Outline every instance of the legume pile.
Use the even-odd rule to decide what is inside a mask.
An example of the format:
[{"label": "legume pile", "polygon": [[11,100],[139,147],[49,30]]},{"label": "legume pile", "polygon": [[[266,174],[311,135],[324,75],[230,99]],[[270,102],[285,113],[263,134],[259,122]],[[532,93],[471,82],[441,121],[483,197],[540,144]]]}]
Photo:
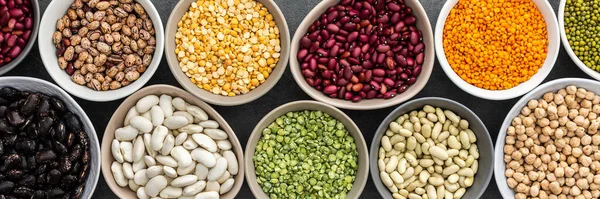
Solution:
[{"label": "legume pile", "polygon": [[583,88],[569,86],[554,92],[545,93],[541,99],[533,99],[528,102],[527,106],[523,107],[519,115],[512,120],[512,124],[507,130],[506,142],[504,148],[504,161],[506,165],[505,175],[507,179],[508,186],[514,190],[516,199],[535,198],[566,198],[587,199],[600,197],[600,154],[598,150],[600,145],[600,135],[598,131],[600,124],[598,117],[600,113],[600,96]]},{"label": "legume pile", "polygon": [[587,67],[600,72],[600,27],[597,26],[600,24],[600,1],[592,0],[567,0],[565,5],[564,18],[566,36],[573,51],[577,56]]},{"label": "legume pile", "polygon": [[267,79],[279,60],[281,49],[279,35],[279,30],[272,16],[262,4],[254,0],[199,0],[192,3],[189,11],[185,13],[178,25],[176,36],[176,54],[182,71],[189,77],[191,82],[195,84],[200,88],[218,95],[229,96],[234,96],[247,93],[259,86]]},{"label": "legume pile", "polygon": [[33,17],[33,9],[31,4],[31,0],[0,0],[0,67],[9,63],[21,54],[30,38],[34,24]]},{"label": "legume pile", "polygon": [[238,174],[239,168],[235,153],[231,150],[232,146],[227,133],[221,129],[218,122],[210,119],[206,112],[198,107],[187,103],[182,98],[165,95],[147,95],[137,101],[136,105],[130,109],[125,117],[124,126],[115,130],[115,138],[112,142],[111,149],[114,160],[111,165],[111,169],[115,182],[122,187],[128,187],[135,192],[139,199],[148,199],[160,196],[160,198],[219,198],[220,194],[224,194],[230,191],[235,182],[234,177]]},{"label": "legume pile", "polygon": [[347,193],[352,189],[358,167],[358,154],[354,140],[342,123],[329,115],[320,111],[306,111],[289,112],[281,116],[262,131],[262,136],[257,144],[253,159],[258,183],[266,194],[273,198],[345,198]]},{"label": "legume pile", "polygon": [[457,75],[468,83],[480,88],[491,90],[504,90],[512,88],[530,79],[543,64],[548,50],[547,29],[544,19],[534,3],[529,0],[512,0],[510,1],[459,1],[451,11],[446,21],[443,34],[443,45],[445,54],[450,65]]},{"label": "legume pile", "polygon": [[389,124],[389,128],[381,140],[378,165],[382,182],[392,193],[394,198],[449,198],[460,199],[465,193],[467,188],[472,186],[474,182],[474,177],[478,170],[478,165],[479,154],[476,142],[477,138],[473,131],[469,128],[469,122],[457,115],[452,111],[425,105],[422,110],[416,110],[401,116]]},{"label": "legume pile", "polygon": [[60,99],[43,94],[17,90],[12,88],[5,87],[0,89],[0,198],[67,198],[71,199],[80,198],[84,190],[90,169],[90,141],[77,115],[73,114]]},{"label": "legume pile", "polygon": [[97,91],[115,90],[128,85],[137,80],[146,70],[152,61],[156,43],[153,24],[142,5],[131,0],[110,1],[104,0],[75,0],[64,16],[56,22],[56,31],[51,39],[57,48],[58,66],[67,73],[76,84],[83,85]]},{"label": "legume pile", "polygon": [[309,28],[306,34],[301,40],[301,44],[297,56],[300,63],[303,76],[308,84],[331,98],[350,100],[357,102],[363,99],[383,98],[388,99],[406,91],[415,82],[421,71],[425,56],[424,52],[425,48],[422,32],[416,27],[417,19],[413,16],[411,8],[404,4],[404,0],[394,1],[387,3],[383,0],[343,0],[337,5],[330,7]]}]

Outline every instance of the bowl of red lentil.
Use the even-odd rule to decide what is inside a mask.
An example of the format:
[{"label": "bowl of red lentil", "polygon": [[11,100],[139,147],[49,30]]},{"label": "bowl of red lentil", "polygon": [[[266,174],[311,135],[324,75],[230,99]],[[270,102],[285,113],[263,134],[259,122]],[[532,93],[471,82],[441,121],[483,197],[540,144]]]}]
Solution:
[{"label": "bowl of red lentil", "polygon": [[522,95],[535,88],[545,79],[552,69],[556,60],[560,46],[558,23],[551,6],[547,1],[541,0],[496,1],[489,3],[485,1],[468,1],[448,0],[441,11],[437,22],[435,34],[436,53],[442,68],[451,81],[464,91],[478,97],[491,100],[502,100],[511,99]]},{"label": "bowl of red lentil", "polygon": [[171,72],[184,89],[205,101],[212,104],[224,106],[234,106],[248,103],[261,97],[274,87],[286,69],[289,56],[289,32],[285,18],[281,11],[274,1],[264,0],[227,0],[223,1],[181,0],[175,7],[171,13],[165,29],[165,53]]}]

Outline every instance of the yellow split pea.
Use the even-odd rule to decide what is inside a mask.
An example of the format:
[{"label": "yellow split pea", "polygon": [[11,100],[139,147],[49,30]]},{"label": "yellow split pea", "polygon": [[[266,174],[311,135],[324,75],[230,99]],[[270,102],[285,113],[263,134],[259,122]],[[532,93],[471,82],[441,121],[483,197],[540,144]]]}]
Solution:
[{"label": "yellow split pea", "polygon": [[176,52],[181,70],[200,88],[218,95],[233,96],[244,94],[257,87],[267,79],[279,60],[281,49],[279,35],[279,30],[272,16],[262,4],[253,0],[199,0],[192,3],[189,10],[178,23],[178,30],[176,34]]}]

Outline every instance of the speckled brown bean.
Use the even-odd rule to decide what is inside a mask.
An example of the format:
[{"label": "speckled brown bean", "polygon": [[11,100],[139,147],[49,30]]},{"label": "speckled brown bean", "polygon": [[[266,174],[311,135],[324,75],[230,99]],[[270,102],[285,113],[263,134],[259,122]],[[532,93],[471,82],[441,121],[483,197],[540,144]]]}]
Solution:
[{"label": "speckled brown bean", "polygon": [[125,73],[125,78],[129,81],[134,81],[138,79],[139,77],[139,72],[137,71],[130,71],[129,73],[128,71],[126,75]]},{"label": "speckled brown bean", "polygon": [[73,82],[74,82],[80,85],[84,85],[86,82],[84,76],[81,74],[74,74],[72,77]]}]

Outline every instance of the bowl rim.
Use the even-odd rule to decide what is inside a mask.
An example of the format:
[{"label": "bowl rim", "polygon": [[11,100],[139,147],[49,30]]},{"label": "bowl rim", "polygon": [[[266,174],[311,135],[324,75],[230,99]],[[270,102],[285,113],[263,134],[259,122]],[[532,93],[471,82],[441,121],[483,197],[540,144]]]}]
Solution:
[{"label": "bowl rim", "polygon": [[[512,88],[505,90],[489,90],[477,87],[468,83],[457,75],[455,71],[451,67],[445,55],[443,44],[443,31],[447,17],[458,1],[459,0],[447,0],[441,10],[438,17],[435,30],[435,45],[437,57],[441,67],[449,79],[462,90],[472,95],[483,99],[492,100],[507,100],[521,96],[530,91],[540,84],[549,74],[553,68],[559,53],[560,47],[558,23],[553,9],[548,1],[544,0],[533,0],[538,10],[542,15],[546,24],[548,35],[548,50],[544,63],[539,69],[537,73],[530,77],[530,79]],[[547,12],[552,13],[544,15],[543,12]],[[553,36],[552,31],[556,34]]]},{"label": "bowl rim", "polygon": [[[364,164],[366,167],[364,173],[359,173],[360,167],[357,171],[356,176],[364,175],[364,178],[360,181],[354,181],[352,190],[357,189],[358,191],[356,198],[359,198],[363,191],[369,177],[369,154],[366,142],[360,129],[349,116],[339,109],[331,105],[322,102],[310,100],[298,100],[300,101],[295,101],[284,104],[274,109],[264,116],[262,118],[257,124],[250,135],[244,151],[244,162],[246,173],[245,179],[253,195],[258,198],[263,195],[266,195],[256,180],[256,176],[254,167],[253,158],[256,146],[257,143],[251,143],[251,140],[256,137],[262,137],[262,130],[258,127],[263,124],[272,122],[267,120],[269,117],[274,116],[280,112],[292,106],[300,106],[305,107],[312,106],[319,107],[314,110],[323,112],[331,115],[329,112],[340,114],[343,118],[334,118],[339,121],[345,120],[351,125],[346,127],[346,129],[352,128],[356,129],[358,137],[353,136],[357,148],[357,152],[361,150],[365,151],[365,157],[361,158],[358,154],[358,165]],[[303,110],[313,110],[313,109],[306,108]],[[285,113],[278,115],[277,117],[285,114]]]},{"label": "bowl rim", "polygon": [[[236,180],[232,188],[227,194],[231,194],[233,199],[240,191],[243,184],[245,173],[243,161],[244,157],[243,148],[235,132],[228,123],[226,119],[222,117],[218,111],[208,104],[195,96],[180,88],[171,85],[163,84],[158,84],[149,86],[143,88],[129,96],[122,102],[114,112],[106,126],[106,127],[114,125],[118,128],[115,123],[120,123],[115,121],[118,110],[124,110],[126,111],[135,106],[135,102],[147,95],[160,95],[158,94],[154,94],[150,91],[157,90],[163,94],[167,94],[173,97],[190,98],[198,101],[190,102],[184,99],[188,103],[200,107],[209,115],[210,119],[218,122],[221,129],[225,131],[228,135],[228,139],[231,143],[232,147],[231,149],[234,153],[238,162],[239,171],[233,178]],[[109,178],[108,173],[112,176],[112,172],[109,163],[102,163],[101,168],[105,182],[113,193],[120,198],[127,198],[120,189],[124,189],[127,192],[134,192],[127,187],[121,187],[117,185],[113,178]],[[100,153],[104,161],[110,161],[110,165],[115,160],[110,150],[110,145],[114,138],[114,132],[109,131],[109,127],[105,129],[101,145],[106,147],[102,147]],[[142,97],[141,92],[150,92]],[[126,104],[132,103],[132,106],[126,106]],[[113,135],[111,140],[107,135]],[[223,194],[218,195],[223,199]],[[218,121],[220,120],[224,123]]]},{"label": "bowl rim", "polygon": [[[293,38],[291,42],[290,52],[291,58],[289,59],[291,72],[296,83],[305,93],[315,100],[329,104],[339,108],[351,110],[372,110],[385,108],[405,102],[411,99],[421,91],[429,81],[434,68],[435,58],[435,50],[433,46],[435,46],[433,30],[429,19],[425,10],[419,0],[405,0],[406,4],[410,4],[414,15],[418,19],[417,24],[423,33],[424,43],[429,43],[425,45],[430,47],[425,47],[425,60],[422,66],[422,71],[414,84],[409,87],[407,91],[392,98],[388,99],[364,99],[357,103],[345,100],[331,98],[323,93],[308,85],[300,70],[300,64],[297,58],[297,54],[299,46],[300,40],[307,31],[310,25],[323,13],[327,10],[327,8],[340,2],[342,0],[323,0],[310,11],[302,21],[296,30]],[[373,101],[374,103],[368,105],[364,105],[364,101]]]},{"label": "bowl rim", "polygon": [[[370,164],[376,164],[374,165],[370,165],[370,173],[377,190],[383,198],[392,198],[389,190],[383,184],[379,175],[379,169],[377,165],[378,155],[381,140],[376,138],[385,133],[389,125],[386,121],[395,121],[396,117],[393,116],[407,107],[417,104],[425,102],[437,101],[449,103],[466,112],[470,115],[473,115],[477,120],[468,122],[472,124],[477,123],[482,125],[484,130],[486,131],[476,135],[486,135],[483,137],[477,137],[478,141],[484,139],[490,143],[491,153],[494,154],[494,146],[490,135],[484,122],[471,109],[460,103],[451,99],[440,97],[423,97],[425,98],[420,98],[409,101],[399,106],[390,112],[382,121],[373,135],[373,139],[370,146],[369,154]],[[489,185],[493,175],[493,168],[487,168],[487,170],[483,189],[479,190],[476,199],[482,196]],[[485,168],[479,168],[478,174]],[[494,160],[492,157],[492,165],[494,165]],[[408,114],[411,110],[404,113]],[[452,110],[450,111],[456,112],[456,110]]]},{"label": "bowl rim", "polygon": [[594,70],[586,66],[575,54],[569,43],[569,42],[566,36],[564,17],[564,15],[566,4],[566,0],[560,0],[559,8],[558,13],[558,20],[560,31],[560,35],[562,43],[567,53],[573,62],[584,72],[591,77],[595,79],[600,81],[600,72]]},{"label": "bowl rim", "polygon": [[[276,24],[279,30],[281,48],[279,61],[273,69],[269,76],[264,82],[254,89],[245,94],[237,95],[233,97],[218,95],[214,94],[203,89],[198,88],[195,84],[191,83],[190,79],[183,73],[179,66],[179,62],[174,52],[175,47],[174,38],[177,31],[177,24],[180,20],[177,16],[185,14],[189,9],[190,4],[195,0],[180,0],[175,6],[169,16],[166,27],[175,27],[165,31],[165,56],[170,70],[177,81],[186,91],[208,103],[221,106],[235,106],[245,104],[253,101],[261,97],[270,91],[279,81],[285,72],[287,67],[288,60],[290,56],[289,50],[290,42],[290,32],[284,15],[275,1],[269,0],[256,0],[266,7],[272,7],[272,9],[268,9],[269,13],[274,16],[274,20],[280,19],[282,22]],[[188,7],[182,14],[175,11],[181,7]]]},{"label": "bowl rim", "polygon": [[[152,20],[155,31],[156,46],[155,51],[152,55],[152,61],[144,73],[140,75],[139,79],[126,86],[115,90],[101,91],[95,91],[83,85],[77,85],[71,80],[71,76],[67,75],[64,70],[59,68],[57,62],[57,57],[55,53],[55,48],[51,41],[52,33],[56,31],[54,17],[60,18],[62,12],[45,12],[41,19],[39,31],[50,34],[38,36],[38,47],[40,50],[40,56],[47,72],[54,81],[62,88],[69,93],[79,98],[84,99],[89,101],[100,102],[112,101],[123,98],[130,95],[144,86],[152,77],[160,65],[164,49],[164,30],[160,16],[153,3],[149,0],[136,0],[136,2],[141,4],[144,8],[148,16]],[[67,2],[72,2],[75,0],[50,1],[45,10],[63,10],[61,8],[66,6]]]},{"label": "bowl rim", "polygon": [[10,71],[22,62],[27,55],[28,55],[36,41],[39,30],[40,24],[40,15],[42,14],[40,10],[39,3],[37,0],[32,0],[31,3],[33,15],[33,27],[31,31],[32,31],[29,39],[27,43],[17,58],[16,58],[9,63],[1,67],[0,68],[0,75],[2,75]]},{"label": "bowl rim", "polygon": [[90,154],[98,154],[96,155],[91,155],[91,159],[95,159],[98,165],[91,165],[92,160],[90,160],[90,171],[88,174],[87,179],[92,178],[92,184],[86,184],[84,190],[89,187],[89,193],[90,195],[86,198],[91,198],[95,194],[95,190],[97,186],[99,178],[100,172],[100,167],[102,163],[101,158],[99,139],[93,124],[86,113],[80,105],[66,92],[60,87],[45,80],[33,77],[17,76],[4,76],[0,77],[0,81],[28,81],[37,83],[42,84],[46,86],[52,90],[56,91],[62,100],[72,104],[69,108],[69,110],[75,109],[77,111],[83,113],[83,115],[77,115],[83,125],[88,125],[90,130],[85,132],[89,137],[93,137],[97,138],[95,143],[91,138],[89,144],[94,145],[96,149],[95,151],[91,151],[93,147],[90,147]]},{"label": "bowl rim", "polygon": [[506,134],[506,130],[511,123],[513,118],[517,115],[510,117],[513,114],[519,114],[521,108],[525,106],[530,99],[537,99],[547,92],[555,92],[559,89],[553,89],[550,91],[545,91],[557,85],[566,85],[560,87],[562,88],[571,85],[575,85],[579,87],[600,87],[600,82],[594,80],[579,78],[560,78],[562,79],[557,79],[544,83],[525,95],[518,101],[514,105],[506,115],[497,135],[494,153],[494,177],[498,188],[503,198],[510,199],[514,199],[514,190],[508,187],[506,178],[504,174],[506,167],[504,160],[504,152],[503,148],[505,143]]}]

